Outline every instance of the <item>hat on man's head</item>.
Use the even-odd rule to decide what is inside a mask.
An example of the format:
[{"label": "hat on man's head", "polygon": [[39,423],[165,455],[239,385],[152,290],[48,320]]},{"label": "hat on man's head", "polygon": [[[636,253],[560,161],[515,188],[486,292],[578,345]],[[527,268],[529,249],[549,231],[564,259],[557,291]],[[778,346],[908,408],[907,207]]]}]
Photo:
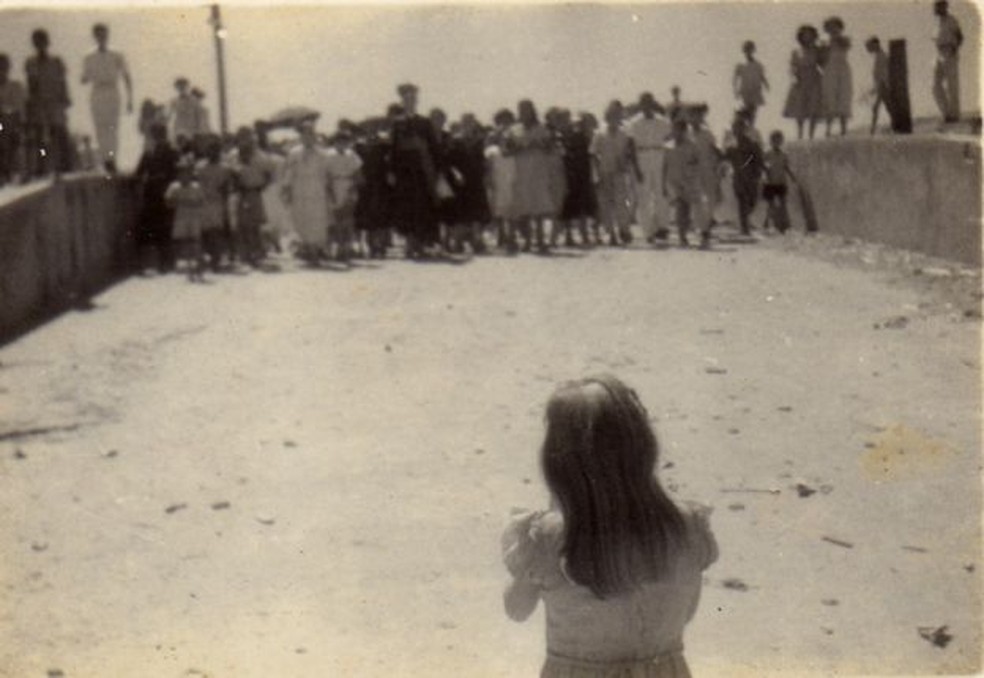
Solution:
[{"label": "hat on man's head", "polygon": [[183,76],[179,76],[174,82],[174,87],[186,86],[190,84],[189,80]]},{"label": "hat on man's head", "polygon": [[403,96],[410,93],[415,93],[419,91],[419,88],[414,84],[409,82],[398,85],[397,90],[398,95]]}]

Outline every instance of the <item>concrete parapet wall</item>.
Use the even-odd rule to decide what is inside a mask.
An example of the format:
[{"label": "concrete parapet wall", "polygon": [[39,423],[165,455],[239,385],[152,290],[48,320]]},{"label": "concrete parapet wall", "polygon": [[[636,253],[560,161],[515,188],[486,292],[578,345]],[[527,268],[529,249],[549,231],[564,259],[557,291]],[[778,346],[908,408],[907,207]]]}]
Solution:
[{"label": "concrete parapet wall", "polygon": [[132,230],[136,219],[138,201],[135,184],[128,180],[85,176],[66,178],[58,183],[30,189],[0,206],[0,341],[8,339],[30,325],[91,295],[125,272],[133,250]]},{"label": "concrete parapet wall", "polygon": [[791,143],[788,150],[794,170],[811,192],[821,231],[882,243],[976,266],[981,265],[982,197],[981,146],[978,138],[965,139],[937,136],[915,137],[887,137],[834,139],[808,143]]}]

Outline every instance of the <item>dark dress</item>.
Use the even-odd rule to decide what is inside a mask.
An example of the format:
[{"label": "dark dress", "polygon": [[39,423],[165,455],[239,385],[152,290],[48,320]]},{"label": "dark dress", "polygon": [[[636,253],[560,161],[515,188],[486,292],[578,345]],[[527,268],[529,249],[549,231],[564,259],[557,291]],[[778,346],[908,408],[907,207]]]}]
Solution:
[{"label": "dark dress", "polygon": [[362,172],[363,182],[360,188],[355,208],[356,229],[368,231],[378,231],[387,229],[390,224],[390,213],[391,191],[388,181],[388,165],[390,149],[388,143],[381,139],[371,139],[357,145],[356,150],[362,162]]},{"label": "dark dress", "polygon": [[562,138],[564,149],[564,164],[567,187],[562,210],[562,218],[566,220],[588,218],[597,218],[597,201],[594,184],[592,180],[592,169],[590,147],[591,139],[581,131],[572,131],[564,134]]},{"label": "dark dress", "polygon": [[166,203],[164,196],[168,186],[176,179],[176,166],[178,159],[178,154],[170,144],[165,142],[155,145],[151,150],[143,152],[136,171],[136,177],[140,183],[142,191],[142,198],[139,229],[136,235],[138,244],[149,245],[165,245],[170,242],[173,217],[173,211]]},{"label": "dark dress", "polygon": [[435,158],[437,145],[433,128],[429,120],[418,115],[400,117],[394,121],[392,131],[393,144],[390,167],[394,177],[394,183],[392,197],[393,223],[400,232],[420,245],[431,245],[438,242],[439,234],[434,189],[436,174]]},{"label": "dark dress", "polygon": [[456,139],[452,142],[448,155],[448,162],[455,178],[452,184],[454,195],[454,210],[457,224],[487,223],[490,219],[490,211],[485,183],[486,165],[484,139],[478,137],[473,139]]}]

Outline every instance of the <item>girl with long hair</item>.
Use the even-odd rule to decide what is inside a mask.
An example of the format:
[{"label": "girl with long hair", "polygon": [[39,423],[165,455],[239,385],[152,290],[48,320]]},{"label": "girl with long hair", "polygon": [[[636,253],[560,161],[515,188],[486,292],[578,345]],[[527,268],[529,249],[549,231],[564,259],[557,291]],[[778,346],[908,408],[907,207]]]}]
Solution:
[{"label": "girl with long hair", "polygon": [[504,594],[505,612],[517,622],[527,619],[542,599],[546,609],[547,655],[540,678],[690,678],[683,652],[683,629],[695,613],[701,591],[702,571],[717,559],[717,546],[707,521],[709,509],[695,506],[679,508],[663,490],[656,475],[659,448],[645,409],[633,390],[612,376],[599,376],[562,385],[549,400],[546,413],[547,431],[541,454],[542,470],[553,501],[550,510],[515,515],[503,536],[504,561],[513,577]]}]

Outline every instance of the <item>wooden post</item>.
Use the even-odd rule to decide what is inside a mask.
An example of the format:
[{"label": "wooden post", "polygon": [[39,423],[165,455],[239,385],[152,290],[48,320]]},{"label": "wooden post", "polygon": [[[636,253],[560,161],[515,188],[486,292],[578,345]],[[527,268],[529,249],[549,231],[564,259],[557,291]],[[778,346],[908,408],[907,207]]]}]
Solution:
[{"label": "wooden post", "polygon": [[222,25],[219,4],[211,6],[211,22],[213,31],[217,65],[219,93],[218,91],[220,119],[220,131],[223,136],[227,135],[229,130],[224,55],[224,46],[225,30]]},{"label": "wooden post", "polygon": [[908,76],[906,42],[903,38],[889,41],[889,81],[890,101],[886,102],[888,110],[892,120],[892,128],[895,133],[906,134],[911,134],[913,130],[908,83]]}]

